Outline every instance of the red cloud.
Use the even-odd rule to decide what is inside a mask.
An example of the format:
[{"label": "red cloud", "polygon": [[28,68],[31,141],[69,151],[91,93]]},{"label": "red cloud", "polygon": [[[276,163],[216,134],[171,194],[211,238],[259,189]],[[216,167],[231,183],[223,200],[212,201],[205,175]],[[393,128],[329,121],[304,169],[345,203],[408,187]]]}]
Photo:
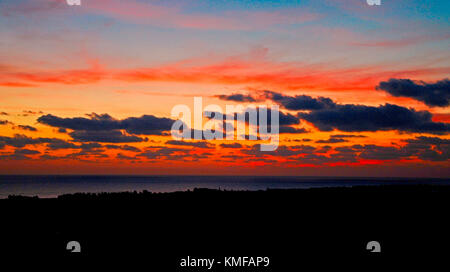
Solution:
[{"label": "red cloud", "polygon": [[11,87],[21,87],[48,83],[73,85],[95,83],[105,79],[130,82],[182,82],[212,84],[243,85],[256,88],[272,88],[288,90],[297,90],[301,89],[337,91],[366,90],[373,89],[382,79],[407,77],[411,78],[447,75],[450,67],[432,68],[413,68],[406,70],[389,70],[383,65],[364,66],[349,68],[341,68],[334,64],[309,64],[298,62],[276,62],[267,60],[263,57],[255,56],[245,57],[241,56],[220,60],[207,60],[203,59],[182,61],[154,67],[145,67],[130,69],[108,69],[96,64],[86,69],[55,71],[21,72],[10,71],[0,76],[0,82],[6,82]]}]

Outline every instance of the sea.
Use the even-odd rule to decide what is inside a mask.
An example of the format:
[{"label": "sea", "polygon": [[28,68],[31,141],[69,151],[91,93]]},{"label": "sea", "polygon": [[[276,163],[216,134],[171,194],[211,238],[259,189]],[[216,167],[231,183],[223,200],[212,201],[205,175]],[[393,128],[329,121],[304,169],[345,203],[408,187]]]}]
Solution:
[{"label": "sea", "polygon": [[450,179],[410,178],[383,178],[327,177],[270,176],[152,176],[128,176],[106,175],[102,176],[86,175],[55,175],[51,176],[37,175],[9,175],[0,177],[0,198],[6,198],[10,195],[35,196],[42,198],[50,198],[65,194],[82,193],[121,192],[140,192],[146,190],[152,192],[171,192],[192,190],[196,188],[202,188],[228,190],[248,190],[253,191],[271,189],[290,189],[336,187],[369,186],[392,185],[428,184],[439,185],[450,185]]}]

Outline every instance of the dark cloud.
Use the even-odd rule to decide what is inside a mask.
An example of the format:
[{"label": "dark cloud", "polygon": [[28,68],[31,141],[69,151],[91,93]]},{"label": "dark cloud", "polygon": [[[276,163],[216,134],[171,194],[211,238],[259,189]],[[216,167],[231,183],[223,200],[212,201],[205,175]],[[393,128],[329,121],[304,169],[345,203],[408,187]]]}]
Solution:
[{"label": "dark cloud", "polygon": [[93,113],[87,116],[91,118],[78,117],[74,118],[62,118],[50,114],[39,117],[37,121],[44,124],[62,129],[71,129],[77,131],[101,131],[124,130],[129,134],[148,135],[161,135],[162,132],[166,131],[170,131],[174,120],[167,118],[161,118],[150,115],[144,115],[140,117],[131,117],[121,120],[114,119],[114,118],[107,114],[100,114]]},{"label": "dark cloud", "polygon": [[286,96],[280,93],[269,91],[264,91],[266,98],[278,103],[283,107],[289,110],[317,110],[333,108],[337,105],[329,98],[321,97],[316,98],[312,98],[311,96],[302,95],[294,96],[295,97],[290,96]]},{"label": "dark cloud", "polygon": [[354,163],[358,162],[357,154],[352,152],[345,153],[339,152],[340,153],[335,153],[327,155],[323,154],[308,154],[302,157],[297,160],[299,163],[306,164],[320,165],[324,164],[341,163]]},{"label": "dark cloud", "polygon": [[[83,161],[83,157],[87,156],[97,158],[108,158],[108,155],[102,153],[105,151],[105,147],[98,143],[85,143],[78,145],[60,140],[60,142],[47,144],[47,148],[50,150],[69,149],[78,149],[79,151],[77,152],[58,157],[59,156],[54,156],[47,153],[41,156],[41,159],[49,160],[60,159],[75,159]],[[88,162],[90,161],[85,161]]]},{"label": "dark cloud", "polygon": [[13,124],[13,123],[7,120],[0,120],[0,125],[4,125]]},{"label": "dark cloud", "polygon": [[414,139],[408,139],[404,141],[410,144],[417,144],[436,145],[438,146],[443,145],[450,145],[450,140],[448,139],[442,139],[438,137],[433,137],[419,136],[421,137],[417,137]]},{"label": "dark cloud", "polygon": [[411,139],[404,140],[407,144],[403,146],[388,146],[366,145],[356,145],[345,147],[339,147],[334,149],[342,154],[343,153],[347,154],[354,153],[359,159],[372,160],[389,160],[410,159],[417,158],[426,161],[446,161],[450,159],[450,140],[443,139],[435,137],[422,137],[424,136]]},{"label": "dark cloud", "polygon": [[116,159],[125,160],[136,160],[139,158],[123,155],[125,154],[119,153],[116,155]]},{"label": "dark cloud", "polygon": [[368,136],[363,135],[359,135],[347,134],[337,134],[333,135],[330,135],[330,138],[365,138]]},{"label": "dark cloud", "polygon": [[52,150],[67,149],[82,149],[86,151],[89,150],[97,149],[102,148],[113,149],[126,151],[137,152],[141,152],[141,150],[140,149],[133,146],[127,145],[111,145],[113,144],[106,145],[102,145],[96,142],[79,144],[72,143],[61,139],[61,140],[58,139],[46,145],[48,149]]},{"label": "dark cloud", "polygon": [[[201,137],[202,140],[206,140],[203,130],[199,130],[191,129],[188,128],[188,137],[191,137],[187,139],[195,139],[196,133],[196,132],[203,137]],[[184,139],[184,137],[182,129],[178,130],[180,131],[175,130],[173,131],[173,136],[178,139]],[[217,131],[221,131],[225,136],[225,132],[223,130],[222,126],[219,123]],[[215,133],[216,131],[215,129],[211,129],[212,133]],[[167,134],[167,136],[172,135],[172,134]]]},{"label": "dark cloud", "polygon": [[[440,161],[442,162],[450,160],[450,140],[433,137],[422,137],[411,138],[403,141],[408,144],[402,146],[398,145],[391,146],[365,145],[356,145],[336,147],[334,148],[330,146],[316,147],[307,145],[287,146],[279,146],[277,150],[269,152],[260,151],[258,143],[249,148],[243,149],[240,152],[251,157],[247,158],[273,159],[273,156],[281,157],[287,162],[318,165],[336,163],[353,163],[364,160],[390,161],[393,160],[410,160],[419,159],[425,161]],[[239,154],[233,154],[235,157]]]},{"label": "dark cloud", "polygon": [[204,153],[194,153],[189,156],[192,158],[192,161],[199,161],[201,159],[207,159],[214,154],[206,152]]},{"label": "dark cloud", "polygon": [[409,79],[390,79],[384,82],[380,82],[376,89],[385,91],[393,96],[398,97],[408,97],[422,102],[431,107],[446,107],[450,105],[450,80],[446,79],[432,83],[428,83],[421,81],[416,82]]},{"label": "dark cloud", "polygon": [[241,151],[243,153],[248,155],[252,155],[257,157],[274,156],[279,156],[283,157],[290,156],[297,156],[303,154],[308,154],[312,153],[317,149],[314,147],[305,145],[289,146],[280,145],[275,151],[261,151],[260,144],[256,144],[247,149],[245,149]]},{"label": "dark cloud", "polygon": [[146,158],[152,159],[156,159],[161,157],[162,156],[170,156],[177,152],[188,153],[189,153],[189,150],[182,148],[167,147],[161,146],[157,146],[159,147],[149,147],[143,152],[137,155],[139,156],[148,157]]},{"label": "dark cloud", "polygon": [[409,157],[413,154],[406,149],[389,146],[366,145],[362,146],[356,145],[355,148],[357,151],[361,151],[359,154],[359,158],[367,160],[394,160]]},{"label": "dark cloud", "polygon": [[222,100],[232,101],[239,102],[255,102],[260,101],[250,95],[235,93],[236,94],[226,95],[219,95],[215,96]]},{"label": "dark cloud", "polygon": [[7,154],[0,154],[0,159],[9,160],[24,160],[33,159],[28,155],[33,155],[40,154],[40,152],[36,150],[24,149],[15,149],[13,153]]},{"label": "dark cloud", "polygon": [[437,137],[429,137],[421,136],[414,139],[410,139],[406,140],[407,144],[404,148],[409,152],[416,155],[420,159],[434,161],[446,161],[450,159],[450,140],[446,139],[442,139]]},{"label": "dark cloud", "polygon": [[[296,125],[300,124],[300,118],[289,113],[281,112],[283,111],[278,111],[279,115],[279,133],[288,133],[295,134],[308,133],[309,131],[304,128],[296,128],[291,125]],[[271,126],[272,120],[272,109],[268,109],[267,112],[267,124],[269,131]],[[257,120],[259,126],[260,124],[260,118],[259,109],[257,112]],[[248,124],[249,117],[250,116],[246,116],[246,121]]]},{"label": "dark cloud", "polygon": [[391,104],[381,105],[377,107],[361,105],[345,104],[337,104],[330,99],[325,97],[313,98],[309,96],[302,95],[296,96],[286,96],[282,94],[270,91],[265,91],[266,98],[278,103],[283,107],[290,110],[308,111],[310,112],[299,112],[298,117],[307,121],[315,125],[320,131],[331,131],[335,129],[345,132],[380,131],[389,130],[395,130],[403,132],[432,133],[430,134],[445,134],[449,132],[450,128],[450,124],[432,121],[432,114],[427,111],[417,111],[411,108],[407,108]]},{"label": "dark cloud", "polygon": [[164,131],[170,131],[174,120],[167,118],[161,118],[150,115],[144,115],[138,118],[134,117],[129,117],[119,122],[127,132],[131,134],[150,135],[160,135]]},{"label": "dark cloud", "polygon": [[[257,123],[260,124],[260,112],[258,107],[252,109],[250,108],[244,109],[242,113],[236,113],[228,115],[218,112],[210,112],[206,111],[204,113],[207,118],[212,119],[216,117],[223,120],[229,119],[232,120],[237,120],[239,114],[241,115],[244,114],[245,123],[249,123],[250,113],[252,110],[256,110],[256,115]],[[279,118],[279,126],[295,125],[300,123],[300,119],[296,116],[289,113],[285,113],[278,110]],[[267,111],[267,120],[268,126],[271,122],[272,109],[268,108]]]},{"label": "dark cloud", "polygon": [[75,149],[79,148],[79,146],[72,143],[67,142],[63,140],[62,140],[58,142],[50,143],[47,146],[47,147],[52,150],[65,149]]},{"label": "dark cloud", "polygon": [[219,145],[220,147],[225,148],[242,148],[243,146],[239,143],[234,143],[226,144],[228,143],[223,143]]},{"label": "dark cloud", "polygon": [[[288,133],[295,134],[308,133],[309,131],[304,128],[296,128],[291,125],[295,125],[300,124],[300,118],[296,116],[289,113],[278,111],[279,117],[279,133]],[[207,118],[213,119],[216,115],[218,118],[224,120],[224,124],[219,128],[221,129],[225,128],[226,119],[232,119],[237,120],[238,116],[238,112],[233,115],[227,115],[217,112],[205,112]],[[244,114],[245,123],[248,125],[250,121],[250,113],[248,113],[252,110],[248,108],[239,114]],[[271,121],[272,115],[272,109],[268,108],[267,111],[267,125],[270,132]],[[255,108],[256,110],[256,121],[259,127],[260,123],[260,113],[259,108]],[[228,125],[232,125],[231,122],[227,122]]]},{"label": "dark cloud", "polygon": [[97,143],[84,143],[79,146],[83,151],[87,152],[96,151],[100,151],[98,150],[103,148],[103,146],[101,144]]},{"label": "dark cloud", "polygon": [[20,134],[15,134],[14,137],[0,136],[0,144],[21,148],[27,145],[34,145],[48,143],[56,143],[61,141],[61,139],[53,138],[33,138]]},{"label": "dark cloud", "polygon": [[42,114],[44,113],[41,111],[37,111],[39,112],[35,111],[27,110],[23,110],[23,113],[27,115],[31,115]]},{"label": "dark cloud", "polygon": [[27,110],[23,110],[23,113],[22,114],[18,114],[18,116],[26,117],[31,115],[42,114],[44,113],[41,111],[38,112],[34,111]]},{"label": "dark cloud", "polygon": [[148,140],[143,138],[132,135],[127,135],[119,130],[77,130],[68,134],[76,141],[81,142],[91,142],[114,143],[125,143],[142,142]]},{"label": "dark cloud", "polygon": [[62,159],[61,157],[57,156],[55,156],[47,154],[44,154],[40,156],[39,159],[42,160],[58,160]]},{"label": "dark cloud", "polygon": [[25,155],[21,154],[17,154],[13,153],[14,154],[0,154],[0,160],[27,160],[31,159],[31,158]]},{"label": "dark cloud", "polygon": [[180,148],[166,147],[149,147],[148,149],[143,152],[138,154],[137,156],[146,158],[150,160],[157,160],[161,159],[172,160],[186,160],[190,159],[193,154],[191,149]]},{"label": "dark cloud", "polygon": [[[69,154],[65,156],[61,157],[61,159],[74,159],[86,162],[93,163],[96,161],[94,160],[91,159],[98,159],[108,158],[110,157],[106,154],[102,153],[104,151],[102,150],[89,150],[91,151],[82,150],[82,151],[75,153]],[[87,160],[87,157],[92,158],[90,159],[92,160]]]},{"label": "dark cloud", "polygon": [[36,150],[24,149],[16,149],[14,152],[15,154],[30,155],[40,154],[40,152]]},{"label": "dark cloud", "polygon": [[323,143],[321,144],[325,143],[327,144],[340,143],[347,142],[349,141],[344,139],[338,138],[330,138],[326,140],[317,140],[316,143]]},{"label": "dark cloud", "polygon": [[[295,125],[300,123],[300,121],[298,117],[290,114],[288,113],[279,112],[279,125],[282,126]],[[272,112],[268,111],[268,122],[270,125],[271,121],[271,113]]]},{"label": "dark cloud", "polygon": [[74,153],[68,154],[64,156],[60,157],[60,159],[75,159],[88,162],[92,162],[94,161],[85,160],[85,157],[97,158],[98,159],[105,158],[109,158],[108,155],[103,153],[105,150],[104,146],[98,143],[93,142],[95,143],[85,143],[78,145],[75,146],[75,149],[79,149],[79,151]]},{"label": "dark cloud", "polygon": [[25,130],[34,132],[39,131],[36,128],[28,125],[19,125],[16,127],[22,130]]},{"label": "dark cloud", "polygon": [[172,145],[189,146],[201,148],[212,148],[215,146],[205,142],[190,142],[184,141],[171,140],[164,142],[167,144]]},{"label": "dark cloud", "polygon": [[61,118],[50,114],[39,117],[38,122],[51,126],[56,127],[61,131],[67,129],[75,130],[68,134],[76,141],[81,142],[125,143],[140,142],[146,141],[146,139],[133,135],[128,135],[121,131],[122,129],[131,134],[160,134],[164,130],[170,130],[173,120],[166,118],[159,118],[149,115],[145,115],[139,118],[132,117],[121,120],[114,119],[109,114],[100,114],[93,113],[88,115],[90,118],[79,117],[73,118]]},{"label": "dark cloud", "polygon": [[9,114],[5,112],[0,112],[0,115],[8,116]]},{"label": "dark cloud", "polygon": [[326,153],[330,151],[331,149],[332,151],[332,147],[328,145],[324,146],[322,146],[317,148],[315,151],[315,153]]},{"label": "dark cloud", "polygon": [[223,155],[219,157],[225,159],[224,161],[235,162],[237,160],[245,158],[243,157],[245,156],[235,155]]},{"label": "dark cloud", "polygon": [[108,148],[109,149],[117,149],[125,151],[137,152],[141,152],[141,150],[140,149],[133,146],[127,145],[121,145],[119,146],[115,145],[105,145],[104,147]]},{"label": "dark cloud", "polygon": [[345,142],[349,142],[350,141],[346,139],[349,138],[364,138],[367,136],[361,135],[343,134],[333,134],[335,135],[330,135],[329,139],[325,140],[317,140],[316,143],[327,144],[341,143]]},{"label": "dark cloud", "polygon": [[169,160],[187,160],[196,161],[196,160],[209,157],[213,153],[208,152],[198,153],[198,150],[194,149],[188,149],[175,147],[158,147],[154,148],[152,147],[148,147],[147,151],[140,154],[147,153],[145,157],[150,158],[163,158]]},{"label": "dark cloud", "polygon": [[291,142],[310,142],[314,140],[308,138],[304,138],[302,139],[295,139],[289,140],[289,139],[286,141]]},{"label": "dark cloud", "polygon": [[311,132],[304,128],[296,128],[289,126],[280,126],[279,129],[279,133],[283,133],[298,134]]},{"label": "dark cloud", "polygon": [[450,128],[450,124],[439,122],[433,122],[431,113],[427,111],[418,111],[390,104],[387,104],[376,107],[370,106],[346,104],[348,105],[338,105],[333,108],[314,111],[307,113],[298,113],[300,117],[313,124],[321,131],[329,131],[336,129],[346,132],[348,132],[395,130],[405,132],[429,133],[434,134],[445,134],[449,132]]},{"label": "dark cloud", "polygon": [[93,131],[104,130],[102,131],[109,130],[119,129],[123,128],[118,125],[119,121],[114,119],[108,114],[103,114],[99,115],[94,113],[89,115],[90,119],[82,117],[68,118],[63,118],[48,114],[40,117],[36,120],[40,123],[55,127],[76,130],[86,130]]}]

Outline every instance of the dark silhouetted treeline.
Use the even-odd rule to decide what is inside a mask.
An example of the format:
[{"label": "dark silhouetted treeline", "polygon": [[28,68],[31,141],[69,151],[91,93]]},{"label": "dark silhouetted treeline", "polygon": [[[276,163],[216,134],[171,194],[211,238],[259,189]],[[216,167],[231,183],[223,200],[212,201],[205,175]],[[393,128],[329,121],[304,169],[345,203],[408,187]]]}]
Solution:
[{"label": "dark silhouetted treeline", "polygon": [[[163,193],[153,193],[146,190],[139,192],[135,191],[131,192],[113,192],[91,193],[82,193],[66,194],[58,196],[56,200],[149,200],[160,200],[164,199],[177,201],[184,198],[201,198],[203,197],[216,199],[217,198],[228,198],[232,199],[239,198],[246,198],[283,197],[287,197],[304,196],[318,194],[322,195],[327,194],[349,194],[353,195],[362,194],[399,194],[403,195],[414,194],[443,193],[450,193],[450,182],[449,186],[441,185],[428,185],[424,184],[416,185],[389,185],[367,186],[343,187],[326,187],[298,189],[271,189],[255,191],[222,190],[198,188],[192,190]],[[34,200],[41,199],[37,196],[33,196],[9,195],[8,200]],[[46,199],[41,200],[51,200],[54,198]]]}]

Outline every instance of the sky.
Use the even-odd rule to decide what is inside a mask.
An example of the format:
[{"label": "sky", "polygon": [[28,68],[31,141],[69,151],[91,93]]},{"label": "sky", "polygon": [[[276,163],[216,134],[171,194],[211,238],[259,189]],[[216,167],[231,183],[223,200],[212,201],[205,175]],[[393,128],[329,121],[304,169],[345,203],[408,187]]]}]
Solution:
[{"label": "sky", "polygon": [[[443,0],[382,0],[381,6],[369,6],[365,0],[280,0],[276,1],[220,0],[153,1],[147,0],[81,0],[81,6],[70,6],[63,0],[1,0],[0,5],[0,174],[40,174],[275,175],[326,176],[450,177],[450,129],[450,2]],[[174,106],[182,104],[193,108],[195,97],[202,97],[204,107],[213,103],[225,109],[226,105],[279,107],[280,123],[280,143],[276,151],[262,152],[260,146],[265,140],[200,140],[174,139],[169,132],[176,118],[170,114]]]}]

